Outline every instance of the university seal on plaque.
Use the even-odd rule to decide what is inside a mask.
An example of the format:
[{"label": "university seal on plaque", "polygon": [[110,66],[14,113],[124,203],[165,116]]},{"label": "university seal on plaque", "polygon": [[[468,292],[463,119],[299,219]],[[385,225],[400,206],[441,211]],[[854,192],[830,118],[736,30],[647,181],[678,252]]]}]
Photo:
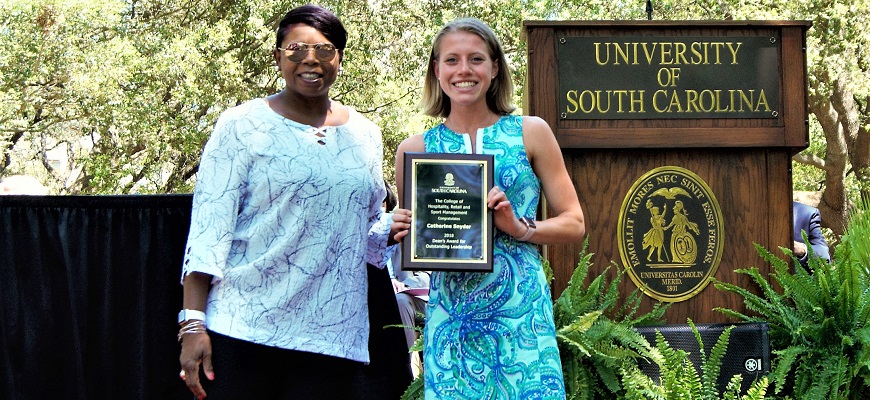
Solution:
[{"label": "university seal on plaque", "polygon": [[627,194],[621,206],[618,227],[618,241],[621,258],[629,276],[639,289],[649,296],[664,302],[676,302],[689,299],[704,289],[716,272],[722,256],[724,232],[721,209],[714,195],[706,183],[697,175],[686,169],[674,166],[663,166],[649,171],[635,182]]}]

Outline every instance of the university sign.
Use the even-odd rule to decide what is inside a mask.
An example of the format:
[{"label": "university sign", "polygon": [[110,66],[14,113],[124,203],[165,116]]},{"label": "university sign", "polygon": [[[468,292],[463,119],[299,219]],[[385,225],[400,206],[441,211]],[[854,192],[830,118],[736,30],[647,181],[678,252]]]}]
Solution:
[{"label": "university sign", "polygon": [[780,83],[779,37],[773,36],[585,36],[558,38],[557,53],[559,100],[559,114],[561,119],[676,119],[699,118],[776,118],[781,114]]},{"label": "university sign", "polygon": [[721,260],[724,232],[721,210],[715,196],[704,181],[689,170],[674,166],[665,166],[651,170],[637,180],[627,194],[622,204],[618,226],[618,240],[621,259],[631,280],[646,294],[661,301],[673,302],[687,300],[703,290],[715,273]]},{"label": "university sign", "polygon": [[[584,208],[595,210],[594,229],[601,238],[587,243],[550,244],[546,250],[554,275],[553,293],[560,293],[569,287],[573,273],[585,254],[592,254],[588,276],[607,274],[613,261],[623,268],[627,278],[619,286],[620,296],[629,297],[636,288],[644,294],[637,312],[649,312],[660,301],[674,304],[662,318],[666,324],[685,324],[688,317],[697,322],[718,322],[723,318],[714,308],[728,308],[744,314],[749,312],[739,295],[710,288],[712,281],[743,284],[747,277],[737,272],[741,266],[758,264],[756,245],[774,249],[791,245],[791,156],[808,146],[807,105],[807,31],[813,26],[810,21],[615,20],[555,21],[524,21],[523,38],[528,47],[523,113],[541,116],[553,130]],[[773,270],[768,262],[757,266],[764,277]]]}]

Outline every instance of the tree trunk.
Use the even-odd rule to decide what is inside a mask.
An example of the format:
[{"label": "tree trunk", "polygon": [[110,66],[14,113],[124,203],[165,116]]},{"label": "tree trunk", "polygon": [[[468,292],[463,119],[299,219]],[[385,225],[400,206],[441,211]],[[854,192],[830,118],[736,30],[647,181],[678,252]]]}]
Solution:
[{"label": "tree trunk", "polygon": [[[809,111],[815,115],[821,126],[826,137],[827,147],[823,165],[825,173],[825,186],[821,201],[818,207],[822,216],[823,226],[830,228],[837,238],[844,233],[849,211],[848,199],[845,188],[849,151],[847,138],[850,127],[854,129],[857,125],[849,122],[856,120],[855,115],[849,116],[850,109],[848,105],[851,100],[852,94],[846,89],[844,79],[838,78],[829,97],[825,96],[817,83],[810,89],[809,102]],[[850,99],[844,102],[844,97]],[[820,79],[815,82],[824,81]]]}]

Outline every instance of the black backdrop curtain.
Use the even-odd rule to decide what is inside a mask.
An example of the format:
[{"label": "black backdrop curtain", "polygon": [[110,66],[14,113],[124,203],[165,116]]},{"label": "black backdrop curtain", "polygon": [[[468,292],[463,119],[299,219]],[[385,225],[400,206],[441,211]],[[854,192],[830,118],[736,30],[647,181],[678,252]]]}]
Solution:
[{"label": "black backdrop curtain", "polygon": [[181,304],[180,266],[189,226],[191,198],[188,194],[157,196],[0,196],[0,350],[0,396],[4,399],[191,399],[191,395],[177,375],[179,370],[176,315]]},{"label": "black backdrop curtain", "polygon": [[[0,400],[68,399],[73,400],[131,399],[190,400],[192,395],[180,379],[177,313],[182,304],[181,268],[190,220],[191,195],[152,195],[144,196],[0,196]],[[402,324],[387,271],[369,266],[369,300],[372,335],[370,341],[371,365],[357,377],[360,398],[397,399],[412,380],[403,330],[381,326]]]}]

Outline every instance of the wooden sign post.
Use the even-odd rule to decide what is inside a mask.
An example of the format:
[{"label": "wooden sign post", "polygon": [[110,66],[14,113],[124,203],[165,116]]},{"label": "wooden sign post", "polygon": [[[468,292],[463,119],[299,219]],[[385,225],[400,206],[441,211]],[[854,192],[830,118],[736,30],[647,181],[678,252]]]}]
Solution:
[{"label": "wooden sign post", "polygon": [[[639,287],[645,293],[642,312],[659,300],[673,303],[666,316],[668,323],[685,323],[687,317],[698,323],[723,322],[725,316],[712,310],[718,306],[746,312],[742,299],[709,286],[711,278],[754,288],[749,278],[733,270],[757,266],[765,276],[769,270],[754,248],[755,243],[778,253],[778,247],[791,248],[791,156],[808,146],[805,37],[808,21],[526,21],[523,28],[528,47],[528,72],[523,110],[546,120],[555,133],[585,213],[589,251],[595,254],[590,275],[600,274],[614,261],[629,272],[620,289],[624,294]],[[564,290],[579,259],[582,243],[546,247],[545,253],[555,272],[554,297]]]}]

